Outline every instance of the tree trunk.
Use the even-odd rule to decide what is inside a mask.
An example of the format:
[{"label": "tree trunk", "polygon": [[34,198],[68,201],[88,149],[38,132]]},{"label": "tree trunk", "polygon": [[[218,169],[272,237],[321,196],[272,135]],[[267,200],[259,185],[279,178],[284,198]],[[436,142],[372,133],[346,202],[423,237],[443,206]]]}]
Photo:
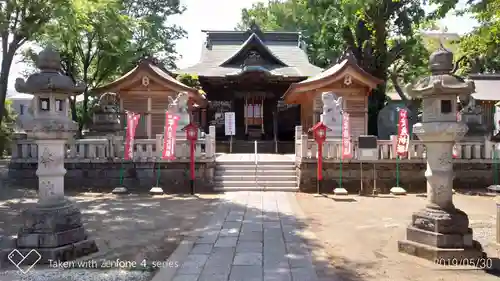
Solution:
[{"label": "tree trunk", "polygon": [[3,57],[0,72],[0,125],[1,125],[6,111],[5,110],[5,103],[7,94],[9,73],[12,63],[14,56],[15,52],[8,52],[4,50],[3,53]]}]

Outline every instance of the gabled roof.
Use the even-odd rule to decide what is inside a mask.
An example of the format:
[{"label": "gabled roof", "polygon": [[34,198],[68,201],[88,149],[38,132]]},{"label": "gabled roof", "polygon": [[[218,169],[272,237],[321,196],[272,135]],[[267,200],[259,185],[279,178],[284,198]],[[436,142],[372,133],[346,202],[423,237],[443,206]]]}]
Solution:
[{"label": "gabled roof", "polygon": [[202,54],[199,62],[193,66],[177,71],[177,73],[186,73],[209,77],[224,77],[228,75],[234,75],[242,72],[242,66],[235,64],[247,55],[250,50],[257,50],[266,63],[263,67],[272,75],[288,77],[301,77],[305,78],[320,73],[322,69],[311,64],[308,59],[306,52],[303,49],[304,46],[300,39],[300,34],[297,32],[265,32],[256,28],[245,31],[204,31],[207,35],[206,43],[202,47]]},{"label": "gabled roof", "polygon": [[500,74],[471,74],[468,78],[474,81],[475,87],[475,93],[471,96],[477,100],[496,101],[500,101]]},{"label": "gabled roof", "polygon": [[180,92],[186,92],[194,101],[200,105],[206,105],[206,98],[195,89],[190,87],[173,78],[166,70],[159,66],[149,59],[143,59],[137,66],[119,78],[114,81],[93,90],[96,94],[108,92],[112,92],[117,93],[121,90],[142,79],[143,78],[138,76],[139,73],[147,73],[152,78],[165,83],[167,87],[173,91]]},{"label": "gabled roof", "polygon": [[360,67],[357,63],[352,53],[348,51],[340,58],[339,62],[317,75],[300,82],[291,84],[290,86],[283,96],[283,97],[286,102],[290,101],[294,101],[297,95],[304,92],[308,92],[323,88],[342,79],[347,75],[349,75],[358,82],[371,89],[375,88],[378,84],[383,83],[383,81],[373,76]]},{"label": "gabled roof", "polygon": [[266,57],[267,61],[276,65],[284,67],[289,67],[287,65],[274,55],[270,49],[263,42],[256,33],[252,33],[250,36],[241,46],[235,53],[220,65],[221,67],[230,66],[236,66],[239,61],[246,55],[252,48],[256,48],[259,52],[260,55]]}]

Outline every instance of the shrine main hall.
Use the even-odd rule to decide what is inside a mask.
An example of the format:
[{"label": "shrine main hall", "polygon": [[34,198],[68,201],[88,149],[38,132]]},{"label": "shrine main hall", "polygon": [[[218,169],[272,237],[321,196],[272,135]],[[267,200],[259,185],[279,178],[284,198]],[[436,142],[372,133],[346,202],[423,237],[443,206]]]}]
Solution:
[{"label": "shrine main hall", "polygon": [[311,64],[306,53],[306,47],[302,40],[299,32],[273,32],[263,31],[254,23],[248,31],[203,31],[207,36],[202,48],[200,61],[195,65],[175,72],[179,74],[186,73],[197,76],[209,102],[206,111],[206,124],[200,124],[203,128],[214,124],[217,134],[218,148],[230,139],[224,132],[224,112],[235,112],[235,152],[253,152],[253,140],[258,140],[260,152],[269,153],[277,152],[284,153],[292,153],[296,126],[301,124],[305,132],[318,121],[322,110],[321,93],[331,91],[343,97],[344,107],[351,115],[351,124],[353,136],[367,133],[367,96],[376,85],[381,82],[360,68],[351,55],[347,54],[326,70]]}]

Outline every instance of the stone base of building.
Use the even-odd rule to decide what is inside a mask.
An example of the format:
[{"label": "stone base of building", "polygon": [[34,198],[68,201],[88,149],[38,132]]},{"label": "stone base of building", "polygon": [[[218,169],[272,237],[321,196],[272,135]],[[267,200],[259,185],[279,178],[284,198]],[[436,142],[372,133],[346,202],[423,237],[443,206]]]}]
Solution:
[{"label": "stone base of building", "polygon": [[[21,216],[24,224],[21,228],[16,239],[13,244],[19,253],[27,258],[22,263],[29,263],[46,264],[52,261],[69,261],[98,251],[97,245],[93,239],[90,239],[88,234],[83,227],[80,210],[68,199],[61,198],[51,202],[40,203],[33,207],[24,211]],[[16,259],[19,254],[13,254],[11,259]],[[10,253],[13,249],[5,249],[2,251]]]},{"label": "stone base of building", "polygon": [[398,241],[398,247],[399,251],[405,253],[427,259],[443,265],[450,263],[462,264],[465,259],[468,262],[484,257],[485,255],[479,242],[473,240],[472,230],[469,226],[469,222],[467,214],[458,209],[445,210],[428,207],[413,214],[411,225],[407,227],[407,235],[406,240]]},{"label": "stone base of building", "polygon": [[[124,161],[118,160],[97,160],[94,162],[87,162],[69,161],[65,163],[66,172],[64,185],[66,191],[82,191],[87,190],[97,192],[111,192],[114,188],[119,186],[124,187],[131,193],[148,193],[153,185],[155,185],[158,177],[156,172],[160,171],[159,184],[166,194],[190,193],[190,164],[188,159],[184,162],[163,162],[159,163],[151,162],[142,162]],[[14,186],[38,186],[38,179],[36,175],[36,163],[23,163],[9,162],[8,178],[4,180]],[[215,161],[195,162],[195,185],[197,193],[210,193],[214,192]]]},{"label": "stone base of building", "polygon": [[[349,194],[360,194],[361,184],[361,176],[363,176],[363,194],[372,194],[375,173],[376,179],[376,188],[381,194],[386,194],[390,193],[390,189],[396,185],[396,161],[384,160],[376,161],[374,166],[373,162],[364,162],[361,167],[359,160],[351,160],[350,162],[342,164],[342,173],[340,169],[341,166],[339,162],[323,162],[323,180],[321,188],[321,193],[332,193],[335,188],[339,187],[340,179],[342,174],[342,187],[346,189]],[[486,191],[486,188],[493,182],[492,163],[487,163],[483,161],[476,162],[458,162],[454,163],[453,167],[455,174],[453,187],[457,189],[474,189]],[[405,162],[401,161],[399,164],[400,180],[399,184],[409,193],[420,192],[426,192],[426,178],[425,176],[426,164],[424,160],[415,160],[415,162]],[[297,169],[297,174],[299,181],[299,191],[317,193],[317,162],[314,160],[298,162]],[[362,167],[363,173],[360,172]]]}]

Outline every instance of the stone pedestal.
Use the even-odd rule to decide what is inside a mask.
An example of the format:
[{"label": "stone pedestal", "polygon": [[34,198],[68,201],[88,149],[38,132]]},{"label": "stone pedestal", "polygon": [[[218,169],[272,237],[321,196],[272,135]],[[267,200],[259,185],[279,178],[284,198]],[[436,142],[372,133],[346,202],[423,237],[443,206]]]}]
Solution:
[{"label": "stone pedestal", "polygon": [[[35,249],[41,256],[39,263],[49,263],[49,260],[56,261],[67,261],[98,251],[94,240],[89,239],[81,220],[81,214],[78,208],[68,199],[64,197],[64,176],[66,172],[64,167],[65,145],[65,140],[37,140],[38,150],[38,168],[36,173],[39,178],[39,199],[38,204],[22,213],[23,226],[18,233],[17,248],[23,255]],[[38,258],[38,255],[29,255],[28,258]]]},{"label": "stone pedestal", "polygon": [[[98,251],[95,241],[89,238],[83,226],[79,209],[68,198],[59,197],[42,202],[22,213],[22,217],[24,224],[18,234],[17,243],[17,249],[24,255],[35,249],[40,254],[41,258],[38,263],[47,264],[50,260],[55,261],[66,261],[75,259]],[[37,255],[29,255],[28,258],[37,258]],[[25,261],[29,263],[33,261]]]}]

